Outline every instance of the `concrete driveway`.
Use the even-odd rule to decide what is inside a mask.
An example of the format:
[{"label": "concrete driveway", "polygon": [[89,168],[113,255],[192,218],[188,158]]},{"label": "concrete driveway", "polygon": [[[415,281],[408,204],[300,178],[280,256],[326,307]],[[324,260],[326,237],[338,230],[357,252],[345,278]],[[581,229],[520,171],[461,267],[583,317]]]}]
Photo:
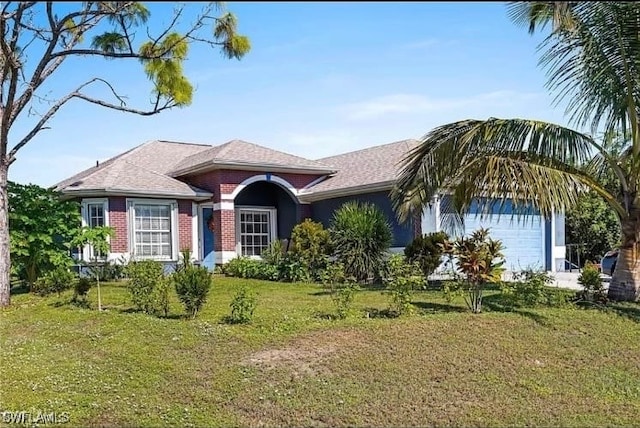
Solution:
[{"label": "concrete driveway", "polygon": [[[565,288],[575,290],[582,290],[582,286],[578,282],[579,272],[557,272],[551,274],[555,278],[553,286],[560,288]],[[611,277],[601,273],[601,277],[603,281],[603,287],[606,291],[608,288]]]}]

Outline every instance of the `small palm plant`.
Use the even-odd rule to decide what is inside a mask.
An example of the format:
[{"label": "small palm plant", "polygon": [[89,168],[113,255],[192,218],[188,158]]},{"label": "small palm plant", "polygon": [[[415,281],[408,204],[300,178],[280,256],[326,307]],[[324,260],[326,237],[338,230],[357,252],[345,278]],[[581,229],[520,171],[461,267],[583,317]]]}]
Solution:
[{"label": "small palm plant", "polygon": [[338,261],[344,265],[346,277],[351,278],[358,282],[363,282],[380,273],[384,266],[385,258],[392,241],[392,233],[391,228],[383,212],[373,204],[367,203],[361,203],[357,202],[347,202],[334,213],[330,229],[330,233],[335,255]]}]

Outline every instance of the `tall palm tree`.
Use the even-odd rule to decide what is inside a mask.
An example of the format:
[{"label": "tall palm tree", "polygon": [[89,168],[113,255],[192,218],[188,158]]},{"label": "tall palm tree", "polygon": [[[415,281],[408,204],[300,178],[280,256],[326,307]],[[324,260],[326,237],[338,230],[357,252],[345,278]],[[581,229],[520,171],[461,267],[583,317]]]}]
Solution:
[{"label": "tall palm tree", "polygon": [[[482,205],[496,199],[503,202],[509,197],[520,209],[531,203],[547,218],[554,212],[561,212],[573,206],[579,194],[590,188],[599,194],[615,211],[620,219],[622,242],[615,271],[609,287],[609,297],[618,300],[640,300],[640,4],[632,2],[511,2],[508,9],[514,22],[528,24],[530,32],[551,23],[551,32],[540,45],[540,63],[548,72],[547,88],[556,94],[556,101],[567,101],[566,111],[572,126],[590,130],[588,134],[550,123],[524,119],[465,120],[441,126],[425,135],[418,146],[407,155],[392,198],[399,217],[405,218],[417,209],[426,205],[440,192],[449,193],[452,207],[458,214],[464,213],[475,199]],[[631,136],[622,150],[609,150],[610,145],[600,144],[590,135],[617,133]],[[617,186],[607,186],[606,176],[617,177]]]}]

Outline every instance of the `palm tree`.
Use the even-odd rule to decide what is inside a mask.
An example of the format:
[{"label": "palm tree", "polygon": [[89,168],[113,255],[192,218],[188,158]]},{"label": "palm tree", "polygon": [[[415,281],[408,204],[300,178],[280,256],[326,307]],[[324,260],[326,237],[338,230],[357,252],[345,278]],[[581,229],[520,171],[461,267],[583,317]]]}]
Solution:
[{"label": "palm tree", "polygon": [[[547,88],[556,94],[556,102],[567,101],[566,111],[572,126],[590,130],[588,134],[550,123],[524,119],[465,120],[441,126],[425,135],[418,146],[406,156],[392,198],[401,220],[428,203],[440,192],[449,192],[452,210],[459,214],[464,213],[475,199],[482,205],[511,198],[516,206],[522,208],[517,215],[525,215],[525,207],[531,203],[547,218],[554,212],[562,212],[574,205],[580,193],[592,188],[613,208],[620,220],[622,241],[616,268],[609,287],[609,297],[616,300],[640,300],[640,4],[632,2],[511,2],[508,9],[514,22],[528,25],[531,32],[551,22],[551,32],[540,45],[540,64],[548,70]],[[622,150],[611,150],[609,144],[600,144],[591,136],[600,133],[630,135]],[[614,175],[618,181],[611,187],[605,178]]]}]

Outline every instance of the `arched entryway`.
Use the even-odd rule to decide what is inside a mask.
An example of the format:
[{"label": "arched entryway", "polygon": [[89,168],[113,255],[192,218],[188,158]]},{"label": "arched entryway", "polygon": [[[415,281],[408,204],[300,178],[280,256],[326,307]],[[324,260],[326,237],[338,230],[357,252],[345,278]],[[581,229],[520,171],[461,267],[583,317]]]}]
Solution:
[{"label": "arched entryway", "polygon": [[238,255],[247,256],[260,256],[262,251],[266,248],[275,240],[289,239],[293,228],[299,221],[300,215],[299,203],[294,195],[280,184],[270,181],[257,181],[245,186],[234,198],[237,251]]}]

